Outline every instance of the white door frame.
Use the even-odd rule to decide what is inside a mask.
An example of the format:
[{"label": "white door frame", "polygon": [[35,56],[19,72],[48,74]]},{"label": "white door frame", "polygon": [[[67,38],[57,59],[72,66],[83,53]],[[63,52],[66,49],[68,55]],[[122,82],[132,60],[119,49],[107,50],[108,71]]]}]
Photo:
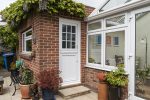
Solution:
[{"label": "white door frame", "polygon": [[[61,42],[62,38],[62,36],[61,31],[62,33],[61,27],[63,26],[60,26],[64,23],[76,24],[77,26],[77,31],[78,35],[77,33],[77,39],[76,43],[78,55],[78,69],[79,73],[78,74],[78,79],[80,79],[76,81],[78,82],[66,84],[62,84],[62,86],[64,86],[76,84],[80,84],[81,82],[81,22],[79,21],[68,19],[63,18],[59,18],[59,69],[61,72],[61,54],[62,46],[61,48],[62,44],[62,40]],[[65,52],[65,50],[62,51]],[[71,53],[71,50],[70,51]]]},{"label": "white door frame", "polygon": [[135,41],[136,37],[135,39],[136,34],[135,36],[136,32],[136,20],[135,16],[136,14],[148,11],[150,11],[150,7],[146,7],[144,8],[140,8],[142,9],[135,10],[131,12],[131,20],[130,24],[131,22],[130,27],[130,46],[129,53],[130,51],[130,56],[133,56],[131,57],[129,63],[130,61],[130,70],[129,74],[130,72],[129,79],[129,100],[145,100],[139,97],[135,96]]}]

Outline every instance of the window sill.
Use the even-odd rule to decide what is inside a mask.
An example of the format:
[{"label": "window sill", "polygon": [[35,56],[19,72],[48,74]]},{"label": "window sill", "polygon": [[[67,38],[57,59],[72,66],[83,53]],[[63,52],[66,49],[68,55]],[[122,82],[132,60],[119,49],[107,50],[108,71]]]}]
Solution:
[{"label": "window sill", "polygon": [[32,60],[32,56],[31,53],[22,53],[21,52],[20,57],[27,60]]},{"label": "window sill", "polygon": [[[99,70],[104,71],[110,72],[111,71],[117,69],[117,67],[109,66],[105,67],[107,66],[103,67],[101,66],[103,65],[93,65],[95,64],[89,65],[91,64],[86,64],[85,67]],[[126,70],[126,74],[124,75],[129,75],[129,74]],[[108,67],[109,67],[109,68],[108,69]]]},{"label": "window sill", "polygon": [[93,65],[88,64],[86,65],[85,66],[85,67],[90,68],[91,68],[104,71],[111,71],[117,68],[113,67],[115,68],[109,67],[111,68],[106,67],[102,67],[102,65],[97,65],[91,64]]}]

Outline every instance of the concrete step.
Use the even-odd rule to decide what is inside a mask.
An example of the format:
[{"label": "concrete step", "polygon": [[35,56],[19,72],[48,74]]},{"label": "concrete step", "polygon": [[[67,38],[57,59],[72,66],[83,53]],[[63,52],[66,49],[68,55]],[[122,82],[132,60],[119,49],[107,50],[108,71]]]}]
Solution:
[{"label": "concrete step", "polygon": [[92,91],[88,88],[83,86],[74,86],[76,87],[72,87],[61,89],[59,90],[59,94],[65,99],[69,99],[79,96],[87,94],[91,92]]}]

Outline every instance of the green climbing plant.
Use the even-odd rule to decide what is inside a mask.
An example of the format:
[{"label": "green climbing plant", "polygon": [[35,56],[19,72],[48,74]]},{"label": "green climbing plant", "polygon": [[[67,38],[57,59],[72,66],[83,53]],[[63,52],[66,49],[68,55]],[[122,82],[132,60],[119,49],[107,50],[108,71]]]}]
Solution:
[{"label": "green climbing plant", "polygon": [[[0,12],[2,15],[4,20],[6,20],[11,29],[12,30],[16,30],[17,27],[21,24],[22,20],[26,19],[31,13],[32,12],[36,11],[40,11],[39,6],[39,2],[41,1],[37,0],[17,0],[17,1],[11,4],[11,5]],[[84,5],[80,3],[77,3],[71,0],[47,0],[46,6],[46,10],[48,13],[52,15],[52,14],[56,14],[61,12],[65,12],[73,16],[76,16],[81,18],[85,17],[85,14]]]},{"label": "green climbing plant", "polygon": [[15,50],[18,46],[18,34],[17,36],[16,32],[11,31],[9,27],[10,26],[0,26],[0,39],[2,42],[2,46],[8,48],[10,48]]}]

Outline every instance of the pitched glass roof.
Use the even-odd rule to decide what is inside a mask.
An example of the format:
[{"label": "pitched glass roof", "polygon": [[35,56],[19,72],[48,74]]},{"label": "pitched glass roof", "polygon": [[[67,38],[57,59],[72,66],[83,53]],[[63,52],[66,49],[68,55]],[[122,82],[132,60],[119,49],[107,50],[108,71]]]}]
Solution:
[{"label": "pitched glass roof", "polygon": [[119,5],[127,3],[131,1],[134,1],[132,0],[107,0],[107,1],[104,6],[102,6],[99,10],[99,12],[104,11]]}]

